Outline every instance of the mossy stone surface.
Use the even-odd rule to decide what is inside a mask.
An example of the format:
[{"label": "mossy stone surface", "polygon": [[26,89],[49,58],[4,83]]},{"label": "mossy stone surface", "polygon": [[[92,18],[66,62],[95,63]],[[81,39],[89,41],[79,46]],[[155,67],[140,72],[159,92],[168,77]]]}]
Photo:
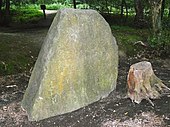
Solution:
[{"label": "mossy stone surface", "polygon": [[29,120],[36,121],[50,117],[70,112],[78,109],[94,102],[107,95],[116,88],[116,83],[118,72],[118,49],[115,38],[113,36],[110,28],[108,24],[100,14],[93,10],[83,10],[67,9],[63,9],[58,11],[49,30],[46,38],[43,44],[31,76],[28,87],[25,93],[24,97],[22,101],[22,107],[26,110],[28,114]]}]

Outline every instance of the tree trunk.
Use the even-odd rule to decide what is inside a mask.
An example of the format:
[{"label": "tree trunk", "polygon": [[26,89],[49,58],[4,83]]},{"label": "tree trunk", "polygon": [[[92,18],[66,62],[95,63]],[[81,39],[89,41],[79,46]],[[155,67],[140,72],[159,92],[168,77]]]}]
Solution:
[{"label": "tree trunk", "polygon": [[162,2],[161,15],[161,21],[163,18],[165,6],[165,0],[162,1]]},{"label": "tree trunk", "polygon": [[134,21],[135,23],[140,24],[142,20],[143,22],[144,19],[144,7],[143,9],[142,1],[140,0],[134,0],[135,10],[136,13]]},{"label": "tree trunk", "polygon": [[[128,17],[128,10],[126,2],[126,0],[122,0],[121,5],[121,20],[124,22],[126,22],[126,20]],[[124,10],[124,6],[126,10],[126,16],[125,20],[123,20]]]},{"label": "tree trunk", "polygon": [[126,19],[128,16],[128,9],[127,5],[126,0],[124,0],[124,3],[126,11]]},{"label": "tree trunk", "polygon": [[0,10],[1,12],[2,4],[2,0],[0,0]]},{"label": "tree trunk", "polygon": [[0,0],[0,16],[1,18],[2,10],[2,0]]},{"label": "tree trunk", "polygon": [[6,0],[6,14],[9,15],[10,13],[10,0]]},{"label": "tree trunk", "polygon": [[73,0],[73,4],[75,10],[76,8],[76,0]]},{"label": "tree trunk", "polygon": [[164,0],[149,0],[150,7],[152,16],[151,15],[152,19],[152,23],[153,33],[155,37],[159,37],[161,34],[162,27],[161,24],[161,13],[162,1]]},{"label": "tree trunk", "polygon": [[9,25],[10,19],[10,0],[6,0],[5,7],[6,5],[5,10],[5,14],[4,25]]},{"label": "tree trunk", "polygon": [[35,1],[37,0],[32,0],[32,4],[35,4]]},{"label": "tree trunk", "polygon": [[123,18],[124,8],[124,6],[123,1],[125,0],[122,0],[121,5],[121,18]]},{"label": "tree trunk", "polygon": [[105,5],[108,15],[110,11],[109,12],[108,5],[108,0],[105,0]]},{"label": "tree trunk", "polygon": [[124,0],[124,3],[126,11],[126,15],[125,22],[127,21],[128,15],[128,9],[127,5],[126,0]]},{"label": "tree trunk", "polygon": [[131,65],[130,68],[128,75],[127,81],[128,85],[128,95],[131,100],[136,103],[139,103],[144,99],[148,100],[152,105],[154,105],[150,99],[156,99],[160,97],[162,93],[163,93],[168,90],[170,93],[170,88],[169,88],[163,84],[159,78],[155,75],[150,62],[144,61],[142,62],[141,62]]},{"label": "tree trunk", "polygon": [[0,26],[2,23],[2,0],[0,0]]}]

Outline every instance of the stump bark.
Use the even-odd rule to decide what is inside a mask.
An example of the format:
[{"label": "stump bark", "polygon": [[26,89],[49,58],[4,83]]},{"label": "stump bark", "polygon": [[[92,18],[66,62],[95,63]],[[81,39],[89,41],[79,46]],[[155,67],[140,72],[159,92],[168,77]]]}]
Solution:
[{"label": "stump bark", "polygon": [[162,82],[154,73],[151,63],[146,61],[144,61],[131,65],[129,71],[127,79],[128,87],[128,97],[134,102],[139,104],[143,99],[149,100],[148,101],[154,106],[153,102],[149,99],[155,99],[159,98],[162,94],[163,93],[168,90],[169,91],[170,91],[170,87],[169,89],[166,85],[165,86]]}]

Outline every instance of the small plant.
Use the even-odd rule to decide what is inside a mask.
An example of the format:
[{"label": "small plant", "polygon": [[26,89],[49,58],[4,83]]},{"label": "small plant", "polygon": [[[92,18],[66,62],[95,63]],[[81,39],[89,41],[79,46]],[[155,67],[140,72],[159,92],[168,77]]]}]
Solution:
[{"label": "small plant", "polygon": [[151,49],[154,53],[155,55],[162,56],[168,56],[170,53],[169,49],[170,47],[170,34],[168,30],[163,30],[160,36],[159,37],[157,36],[153,36],[153,35],[148,37],[148,43],[151,48]]},{"label": "small plant", "polygon": [[139,45],[135,44],[135,42],[140,41],[144,41],[145,36],[147,35],[147,31],[144,29],[139,29],[137,32],[136,29],[128,26],[126,26],[112,25],[111,28],[113,32],[113,34],[115,37],[118,43],[119,47],[119,49],[124,51],[128,56],[133,56],[139,52],[139,51],[143,49]]},{"label": "small plant", "polygon": [[170,40],[169,42],[170,38],[170,32],[169,34],[168,30],[164,30],[164,32],[163,30],[160,36],[155,36],[153,35],[149,36],[148,40],[149,44],[152,48],[158,48],[156,49],[164,48],[166,46],[170,45]]},{"label": "small plant", "polygon": [[150,36],[149,35],[148,40],[150,47],[154,48],[157,47],[158,47],[159,43],[158,42],[158,38],[154,36]]}]

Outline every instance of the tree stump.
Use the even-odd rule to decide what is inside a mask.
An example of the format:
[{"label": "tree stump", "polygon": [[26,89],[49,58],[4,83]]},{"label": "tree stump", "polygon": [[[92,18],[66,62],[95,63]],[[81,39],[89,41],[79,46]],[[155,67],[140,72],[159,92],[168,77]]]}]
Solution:
[{"label": "tree stump", "polygon": [[170,88],[169,88],[163,84],[161,80],[155,75],[153,70],[152,67],[151,63],[146,61],[144,61],[131,65],[129,71],[127,79],[128,87],[128,97],[134,102],[139,104],[143,99],[149,100],[148,101],[154,106],[153,102],[149,99],[155,99],[159,98],[162,94],[163,93],[168,90],[169,92],[170,90]]}]

